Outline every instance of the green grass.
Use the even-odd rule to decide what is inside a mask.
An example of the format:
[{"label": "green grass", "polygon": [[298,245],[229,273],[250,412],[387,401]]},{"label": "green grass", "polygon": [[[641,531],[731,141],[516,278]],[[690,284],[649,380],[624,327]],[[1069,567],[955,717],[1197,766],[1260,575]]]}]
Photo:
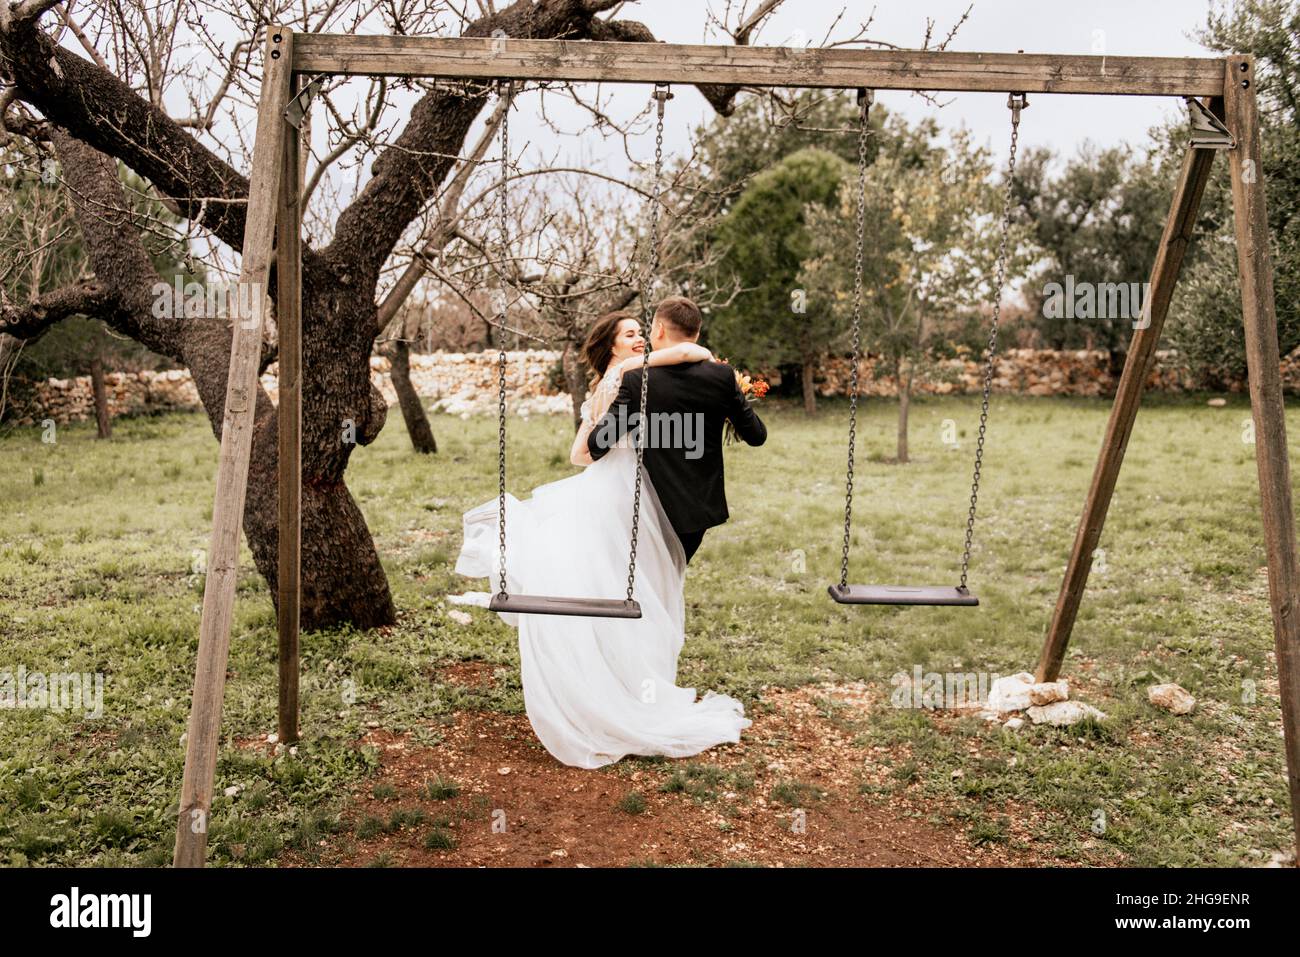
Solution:
[{"label": "green grass", "polygon": [[453,850],[457,845],[455,838],[450,832],[440,827],[435,827],[428,832],[424,839],[424,845],[427,849],[436,850]]},{"label": "green grass", "polygon": [[781,781],[772,787],[769,798],[772,803],[782,803],[794,808],[805,807],[820,800],[824,796],[824,792],[815,786],[804,782],[794,781]]},{"label": "green grass", "polygon": [[[944,730],[925,712],[881,707],[860,732],[867,741],[904,749],[883,787],[927,800],[981,843],[1007,844],[1021,839],[1003,817],[1026,820],[1037,848],[1093,864],[1246,865],[1288,845],[1288,817],[1253,448],[1241,443],[1242,400],[1211,410],[1201,398],[1151,398],[1140,414],[1063,674],[1084,683],[1080,695],[1111,715],[1102,726],[1068,731],[1029,727],[1013,733],[971,718]],[[104,717],[46,710],[0,711],[0,865],[160,865],[170,860],[197,633],[217,449],[205,419],[194,414],[119,420],[113,441],[97,442],[92,424],[62,427],[51,445],[33,428],[0,436],[2,669],[104,674]],[[731,693],[754,705],[764,685],[791,687],[822,680],[865,680],[888,694],[891,675],[912,670],[1006,673],[1032,668],[1056,595],[1108,411],[1104,400],[996,399],[993,411],[971,577],[979,609],[867,609],[836,606],[824,594],[839,569],[845,405],[831,402],[814,419],[769,399],[762,410],[772,433],[767,447],[728,449],[730,523],[709,534],[688,575],[688,639],[681,663],[681,683]],[[486,614],[459,626],[440,596],[474,586],[454,574],[462,511],[495,495],[494,422],[434,417],[440,454],[415,457],[396,416],[374,445],[353,455],[348,481],[375,535],[401,614],[397,627],[367,634],[343,627],[303,638],[302,741],[295,754],[234,746],[275,730],[275,621],[268,592],[243,549],[209,845],[215,865],[264,864],[336,827],[343,795],[357,786],[372,791],[377,753],[355,744],[373,723],[436,747],[441,720],[460,707],[522,712],[514,632]],[[960,552],[977,404],[969,399],[920,399],[914,404],[911,465],[891,466],[894,406],[871,399],[860,410],[853,580],[952,582]],[[569,473],[563,418],[511,422],[511,486],[519,493]],[[675,770],[670,787],[705,801],[744,785],[705,763]],[[1193,715],[1177,719],[1147,706],[1144,689],[1154,681],[1177,681],[1199,698]],[[488,687],[467,687],[439,679],[438,663],[466,658],[488,662],[499,678]],[[960,451],[940,444],[942,422],[950,417],[963,426]],[[773,800],[807,802],[796,781]],[[381,830],[412,821],[375,820],[357,830]]]},{"label": "green grass", "polygon": [[457,782],[437,776],[425,784],[423,791],[426,798],[431,801],[446,801],[454,798],[460,794],[460,787]]},{"label": "green grass", "polygon": [[644,795],[640,792],[635,790],[629,792],[618,802],[617,806],[620,811],[630,815],[638,815],[646,812],[647,806]]}]

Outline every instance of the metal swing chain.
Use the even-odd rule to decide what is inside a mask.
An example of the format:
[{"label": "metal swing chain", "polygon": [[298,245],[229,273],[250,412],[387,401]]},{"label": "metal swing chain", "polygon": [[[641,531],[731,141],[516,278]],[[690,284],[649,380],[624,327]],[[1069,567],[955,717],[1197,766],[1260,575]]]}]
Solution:
[{"label": "metal swing chain", "polygon": [[858,183],[855,269],[852,308],[852,360],[844,528],[840,583],[841,588],[847,588],[851,533],[851,520],[854,474],[856,434],[856,417],[859,388],[859,361],[861,350],[861,309],[864,262],[865,205],[867,164],[867,149],[869,130],[869,111],[874,98],[873,90],[861,89],[858,93],[860,109],[860,125],[858,141]]},{"label": "metal swing chain", "polygon": [[652,316],[650,300],[651,283],[658,274],[660,264],[658,228],[663,151],[663,133],[666,101],[672,97],[669,86],[657,84],[652,96],[657,103],[654,173],[650,212],[650,253],[642,284],[641,329],[644,341],[636,451],[636,468],[633,515],[628,568],[626,597],[628,602],[634,601],[634,593],[642,486],[642,472],[648,423],[647,405],[649,361],[651,350],[650,336]]},{"label": "metal swing chain", "polygon": [[1028,106],[1027,96],[1022,93],[1011,93],[1008,98],[1008,106],[1012,112],[1012,127],[1007,174],[1004,192],[1000,247],[997,264],[991,323],[987,349],[987,360],[983,384],[982,401],[973,471],[969,510],[966,524],[959,589],[966,590],[976,513],[992,383],[996,367],[997,335],[1000,316],[1001,299],[1005,281],[1013,192],[1013,185],[1018,144],[1018,133],[1021,111]]},{"label": "metal swing chain", "polygon": [[[506,323],[507,299],[503,267],[498,267],[501,294],[499,319],[498,392],[499,493],[498,498],[499,518],[498,522],[499,540],[499,594],[504,597],[507,592],[506,553],[506,372],[507,358],[504,333]],[[504,81],[498,84],[498,93],[505,105],[502,113],[500,175],[498,186],[498,205],[500,240],[502,255],[508,257],[509,250],[508,236],[507,186],[509,141],[508,124],[512,85],[511,81]]]}]

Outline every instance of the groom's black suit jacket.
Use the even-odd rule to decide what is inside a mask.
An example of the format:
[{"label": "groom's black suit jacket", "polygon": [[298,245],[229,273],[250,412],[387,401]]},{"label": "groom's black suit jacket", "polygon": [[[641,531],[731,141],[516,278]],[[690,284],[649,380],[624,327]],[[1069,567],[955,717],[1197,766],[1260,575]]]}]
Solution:
[{"label": "groom's black suit jacket", "polygon": [[[695,449],[653,447],[653,437],[648,440],[644,455],[645,468],[668,519],[679,538],[724,523],[728,517],[723,471],[722,436],[724,421],[730,418],[738,436],[751,446],[763,445],[768,434],[765,426],[741,393],[729,364],[705,361],[655,367],[650,373],[647,406],[652,419],[659,413],[700,416],[692,422]],[[594,461],[604,456],[635,421],[628,418],[640,409],[641,369],[625,372],[616,400],[588,437],[588,449]],[[702,453],[698,458],[690,458],[699,448],[699,423],[703,422]],[[652,421],[650,436],[667,430]]]}]

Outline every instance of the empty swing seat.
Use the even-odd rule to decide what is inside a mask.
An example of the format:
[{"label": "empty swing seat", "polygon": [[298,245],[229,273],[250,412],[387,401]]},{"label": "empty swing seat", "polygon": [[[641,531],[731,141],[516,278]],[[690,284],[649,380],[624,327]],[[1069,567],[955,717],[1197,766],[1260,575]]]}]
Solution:
[{"label": "empty swing seat", "polygon": [[491,599],[489,606],[490,611],[520,614],[531,614],[632,619],[639,619],[643,616],[638,602],[627,600],[555,597],[496,593]]},{"label": "empty swing seat", "polygon": [[847,604],[923,606],[977,606],[980,602],[967,588],[946,586],[840,585],[836,584],[828,588],[829,595],[838,603]]}]

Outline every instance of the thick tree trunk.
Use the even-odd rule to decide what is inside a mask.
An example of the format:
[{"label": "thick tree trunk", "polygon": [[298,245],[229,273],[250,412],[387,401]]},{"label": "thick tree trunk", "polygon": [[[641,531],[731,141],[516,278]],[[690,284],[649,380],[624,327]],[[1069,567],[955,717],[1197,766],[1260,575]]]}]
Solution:
[{"label": "thick tree trunk", "polygon": [[[349,622],[369,626],[393,623],[396,613],[381,564],[361,514],[342,480],[348,459],[355,446],[368,444],[378,435],[386,416],[386,405],[369,380],[369,359],[373,338],[356,332],[375,328],[376,308],[372,295],[339,295],[356,282],[348,267],[304,249],[303,292],[304,339],[303,496],[302,565],[304,569],[302,627],[309,630]],[[108,325],[189,368],[214,435],[221,436],[232,335],[229,318],[155,314],[151,286],[159,279],[133,226],[114,163],[107,157],[55,127],[53,138],[96,279],[116,291],[102,318]],[[243,526],[257,568],[266,580],[275,602],[278,533],[277,424],[274,406],[259,385],[253,448]]]},{"label": "thick tree trunk", "polygon": [[[364,517],[341,477],[331,480],[311,474],[305,456],[302,496],[301,627],[305,631],[335,626],[346,622],[362,629],[391,624],[396,620],[396,612],[383,569]],[[274,601],[278,591],[278,501],[276,417],[268,397],[263,393],[258,398],[257,423],[243,525],[256,566],[265,579]]]},{"label": "thick tree trunk", "polygon": [[409,344],[402,338],[388,343],[385,353],[390,361],[390,378],[396,393],[400,410],[415,453],[432,454],[437,453],[437,444],[421,399],[410,378]]},{"label": "thick tree trunk", "polygon": [[3,422],[8,408],[9,398],[10,379],[13,368],[24,345],[24,341],[7,334],[0,333],[0,422]]},{"label": "thick tree trunk", "polygon": [[[363,627],[393,623],[396,610],[364,519],[342,480],[352,449],[372,442],[385,422],[386,406],[369,381],[369,357],[380,330],[374,298],[381,269],[405,231],[435,196],[487,97],[440,90],[427,94],[412,105],[401,135],[375,159],[367,186],[337,217],[328,247],[303,250],[303,629],[350,622]],[[184,216],[238,250],[244,233],[248,180],[152,103],[107,71],[54,40],[30,19],[0,18],[0,58],[15,95],[48,120],[98,287],[80,295],[111,328],[189,367],[215,436],[222,435],[231,332],[228,319],[155,315],[151,288],[159,279],[145,251],[110,154],[144,177]],[[596,6],[576,0],[548,0],[538,3],[515,2],[464,26],[465,36],[498,35],[652,42],[655,37],[640,23],[599,19]],[[276,596],[277,525],[276,420],[270,398],[258,388],[251,468],[243,525],[257,567]],[[698,89],[720,114],[731,114],[737,88],[703,85]]]},{"label": "thick tree trunk", "polygon": [[815,363],[806,359],[801,366],[801,378],[803,403],[805,414],[812,415],[816,412],[815,373]]},{"label": "thick tree trunk", "polygon": [[909,462],[908,434],[909,429],[910,394],[913,375],[911,365],[906,363],[906,373],[904,373],[904,361],[900,359],[895,362],[895,375],[897,386],[899,402],[899,410],[897,430],[897,463],[902,464]]},{"label": "thick tree trunk", "polygon": [[[349,623],[365,628],[394,623],[396,611],[380,560],[362,514],[343,480],[347,462],[355,446],[370,444],[382,428],[388,406],[370,383],[368,369],[369,344],[353,339],[326,341],[326,330],[318,328],[320,334],[303,336],[304,400],[302,448],[302,630],[309,631]],[[266,580],[273,603],[278,599],[278,454],[276,410],[259,385],[243,527],[256,568]],[[215,436],[219,437],[224,408],[230,329],[205,324],[188,337],[186,358]],[[327,314],[317,286],[308,282],[304,263],[303,318]],[[347,303],[333,306],[340,322],[348,322]],[[371,322],[375,308],[369,304]]]},{"label": "thick tree trunk", "polygon": [[98,439],[110,439],[112,433],[111,418],[106,391],[105,375],[101,356],[97,354],[90,360],[90,371],[96,416]]}]

